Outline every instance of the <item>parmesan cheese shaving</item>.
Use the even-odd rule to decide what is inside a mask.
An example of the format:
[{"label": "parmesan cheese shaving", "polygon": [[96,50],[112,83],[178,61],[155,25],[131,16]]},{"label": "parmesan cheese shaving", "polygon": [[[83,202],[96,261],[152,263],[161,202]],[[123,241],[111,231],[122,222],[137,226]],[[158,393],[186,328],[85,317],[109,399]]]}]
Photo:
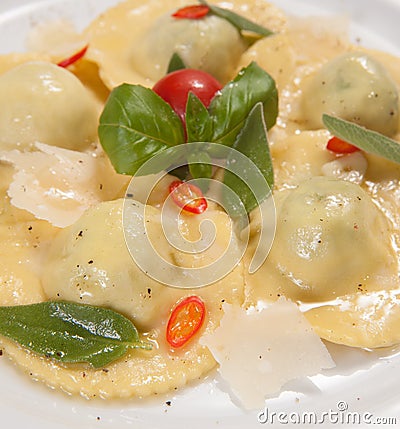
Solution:
[{"label": "parmesan cheese shaving", "polygon": [[225,313],[218,328],[212,333],[204,335],[200,340],[201,344],[207,346],[220,366],[218,370],[223,380],[228,383],[233,394],[246,409],[258,409],[264,407],[266,395],[278,394],[280,390],[288,381],[301,377],[314,375],[326,368],[331,368],[335,365],[326,348],[320,339],[314,332],[311,326],[295,304],[282,297],[277,302],[267,305],[260,302],[257,306],[247,310],[237,306],[223,304],[223,308]]},{"label": "parmesan cheese shaving", "polygon": [[17,150],[0,152],[0,161],[11,163],[15,167],[16,171],[7,193],[11,199],[11,204],[18,208],[26,210],[33,214],[36,218],[46,220],[58,227],[65,227],[72,224],[91,206],[103,200],[115,198],[128,179],[114,173],[106,158],[47,145],[42,143],[36,143],[35,146],[38,151],[30,152],[21,152]]}]

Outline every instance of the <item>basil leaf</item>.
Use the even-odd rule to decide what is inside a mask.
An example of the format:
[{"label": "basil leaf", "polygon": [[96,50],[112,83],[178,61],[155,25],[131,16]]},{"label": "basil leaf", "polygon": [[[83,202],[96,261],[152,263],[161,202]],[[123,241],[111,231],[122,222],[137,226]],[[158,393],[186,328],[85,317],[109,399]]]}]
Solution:
[{"label": "basil leaf", "polygon": [[100,118],[100,124],[98,130],[100,142],[111,161],[115,169],[118,173],[134,175],[140,166],[154,155],[170,147],[184,142],[184,136],[183,127],[180,119],[168,104],[150,89],[138,85],[122,84],[111,92]]},{"label": "basil leaf", "polygon": [[359,148],[368,153],[380,156],[390,161],[400,163],[400,143],[397,141],[375,131],[369,130],[359,125],[330,115],[324,114],[322,120],[327,129],[334,135],[343,140]]},{"label": "basil leaf", "polygon": [[[255,208],[268,197],[274,184],[274,179],[273,168],[267,136],[267,131],[263,115],[263,108],[261,103],[257,103],[249,114],[242,129],[232,147],[246,156],[246,158],[238,157],[234,153],[227,158],[226,169],[224,175],[224,183],[238,195],[248,213]],[[236,201],[232,201],[230,197],[231,193],[225,193],[224,199],[228,212],[233,218],[237,217],[238,206]],[[241,178],[232,172],[230,167],[236,171],[240,171],[242,175]],[[258,170],[254,169],[254,163]],[[247,162],[249,159],[253,163]]]},{"label": "basil leaf", "polygon": [[185,69],[186,67],[181,57],[176,53],[174,53],[171,58],[168,66],[167,73],[168,74],[178,70]]},{"label": "basil leaf", "polygon": [[186,108],[186,118],[185,116],[187,138],[187,142],[205,142],[209,141],[212,137],[212,127],[213,125],[209,114],[206,108],[200,100],[194,93],[190,92],[188,95],[188,98]]},{"label": "basil leaf", "polygon": [[64,362],[70,363],[87,362],[96,368],[104,366],[121,357],[131,348],[138,348],[147,349],[151,348],[151,344],[140,341],[138,333],[134,325],[125,317],[111,310],[94,306],[61,301],[59,302],[44,302],[36,304],[4,307],[0,307],[0,334],[13,340],[25,347],[39,354]]},{"label": "basil leaf", "polygon": [[263,201],[269,194],[274,185],[274,178],[273,165],[268,140],[267,131],[263,114],[262,103],[257,103],[246,120],[245,124],[233,146],[233,148],[244,154],[257,166],[264,177],[270,189],[263,189],[262,193],[259,196]]},{"label": "basil leaf", "polygon": [[213,122],[213,136],[212,141],[224,145],[232,146],[245,120],[256,103],[261,102],[263,107],[265,122],[269,130],[275,123],[278,113],[278,94],[274,79],[254,62],[248,66],[241,70],[234,80],[230,82],[222,89],[220,94],[214,97],[209,106],[210,115]]},{"label": "basil leaf", "polygon": [[213,14],[228,21],[234,26],[241,32],[245,31],[253,33],[260,36],[260,38],[269,36],[274,33],[270,30],[257,24],[232,11],[215,6],[208,3],[204,0],[199,0],[200,3],[208,6]]},{"label": "basil leaf", "polygon": [[179,167],[173,168],[169,171],[168,172],[169,174],[178,178],[183,181],[185,181],[189,179],[190,172],[189,171],[188,165],[183,165]]},{"label": "basil leaf", "polygon": [[203,178],[210,179],[212,176],[212,163],[210,155],[206,152],[191,152],[188,156],[189,171],[193,179],[198,179]]}]

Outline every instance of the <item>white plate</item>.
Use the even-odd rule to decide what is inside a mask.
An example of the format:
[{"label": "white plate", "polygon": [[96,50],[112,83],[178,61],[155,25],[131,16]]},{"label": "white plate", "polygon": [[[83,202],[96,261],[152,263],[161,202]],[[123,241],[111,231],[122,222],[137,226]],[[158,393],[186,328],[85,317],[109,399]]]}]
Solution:
[{"label": "white plate", "polygon": [[[280,397],[266,402],[269,420],[263,425],[258,421],[258,412],[245,412],[233,405],[228,396],[219,389],[212,375],[203,383],[190,387],[179,393],[154,398],[150,401],[89,402],[79,398],[73,398],[45,388],[42,384],[32,382],[4,357],[0,358],[0,429],[78,429],[101,428],[120,429],[129,428],[176,429],[189,427],[193,429],[230,428],[259,428],[263,426],[291,427],[287,422],[293,419],[304,418],[306,422],[324,418],[325,426],[341,426],[336,422],[363,422],[363,418],[370,419],[361,424],[351,424],[346,427],[369,427],[381,418],[386,428],[400,424],[400,390],[398,386],[400,375],[400,356],[393,352],[371,352],[344,348],[331,345],[330,350],[337,363],[337,367],[309,380],[291,384]],[[346,14],[352,19],[351,36],[353,41],[360,40],[362,44],[375,48],[379,48],[400,55],[400,0],[273,0],[287,12],[301,15]],[[0,0],[0,53],[24,50],[26,34],[35,23],[62,17],[73,21],[78,29],[82,28],[101,11],[117,0]],[[311,427],[315,425],[307,423],[296,427]],[[347,408],[344,412],[339,411],[341,407]]]}]

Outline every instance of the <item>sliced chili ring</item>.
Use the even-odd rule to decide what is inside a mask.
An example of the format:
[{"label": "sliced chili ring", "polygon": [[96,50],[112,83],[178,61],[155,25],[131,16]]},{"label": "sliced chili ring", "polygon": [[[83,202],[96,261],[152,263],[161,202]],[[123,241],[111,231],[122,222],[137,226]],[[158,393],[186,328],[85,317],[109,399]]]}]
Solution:
[{"label": "sliced chili ring", "polygon": [[173,200],[177,206],[190,213],[197,214],[201,214],[206,210],[208,206],[207,201],[202,192],[200,188],[190,183],[185,182],[177,180],[172,182],[169,186],[169,191]]},{"label": "sliced chili ring", "polygon": [[167,341],[172,347],[177,348],[181,347],[191,339],[199,330],[204,323],[206,311],[204,303],[200,297],[193,295],[185,298],[174,307],[169,318],[166,330],[166,337]]},{"label": "sliced chili ring", "polygon": [[85,55],[88,48],[88,45],[85,45],[84,47],[69,57],[68,57],[57,63],[58,66],[65,68],[73,64],[79,60]]},{"label": "sliced chili ring", "polygon": [[193,5],[189,6],[183,7],[177,10],[172,16],[176,18],[185,19],[200,19],[207,15],[209,13],[210,9],[207,5]]},{"label": "sliced chili ring", "polygon": [[335,153],[342,154],[346,154],[353,153],[360,150],[359,148],[337,137],[333,137],[328,141],[327,145],[327,149]]}]

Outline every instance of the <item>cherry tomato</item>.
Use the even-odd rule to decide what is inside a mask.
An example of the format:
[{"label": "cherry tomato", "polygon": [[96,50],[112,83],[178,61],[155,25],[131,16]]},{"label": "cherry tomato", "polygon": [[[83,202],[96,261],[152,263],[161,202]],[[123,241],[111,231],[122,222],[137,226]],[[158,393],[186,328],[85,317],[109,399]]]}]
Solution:
[{"label": "cherry tomato", "polygon": [[204,321],[206,312],[204,303],[199,296],[189,296],[181,301],[173,308],[167,325],[166,334],[166,339],[171,346],[175,348],[181,347],[195,335],[201,327]]},{"label": "cherry tomato", "polygon": [[337,137],[333,137],[328,141],[327,145],[327,149],[335,153],[342,154],[347,154],[355,152],[361,150],[355,146],[350,144],[345,141],[342,140]]},{"label": "cherry tomato", "polygon": [[176,18],[189,19],[200,19],[207,15],[209,13],[210,9],[207,5],[193,5],[189,6],[183,7],[177,10],[172,16]]},{"label": "cherry tomato", "polygon": [[200,188],[192,184],[178,180],[177,180],[170,183],[169,188],[169,192],[173,200],[177,206],[190,213],[197,214],[201,214],[206,210],[208,206],[207,201],[204,197]]},{"label": "cherry tomato", "polygon": [[175,112],[179,115],[183,122],[185,121],[185,116],[187,100],[189,92],[194,93],[207,108],[211,101],[216,94],[222,87],[220,83],[212,76],[204,71],[193,69],[182,69],[170,73],[165,76],[154,85],[153,90],[171,106]]},{"label": "cherry tomato", "polygon": [[84,56],[88,48],[88,45],[86,45],[80,50],[74,54],[67,58],[57,63],[58,66],[65,68],[71,65],[80,59]]}]

